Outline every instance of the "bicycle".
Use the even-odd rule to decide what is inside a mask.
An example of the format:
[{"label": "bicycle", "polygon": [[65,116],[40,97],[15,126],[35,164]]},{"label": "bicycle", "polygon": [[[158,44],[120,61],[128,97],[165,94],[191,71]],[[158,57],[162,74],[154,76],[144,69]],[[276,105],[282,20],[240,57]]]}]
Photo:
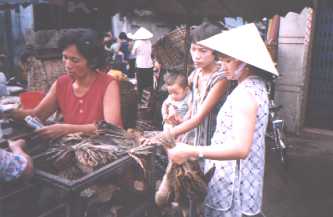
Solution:
[{"label": "bicycle", "polygon": [[279,159],[281,163],[284,167],[287,167],[288,163],[288,158],[287,154],[288,146],[286,140],[286,125],[284,120],[278,117],[278,112],[284,107],[281,105],[276,105],[274,99],[275,84],[273,80],[268,84],[269,100],[269,120],[268,127],[266,135],[266,137],[272,140],[274,145],[275,146],[271,149],[279,152]]}]

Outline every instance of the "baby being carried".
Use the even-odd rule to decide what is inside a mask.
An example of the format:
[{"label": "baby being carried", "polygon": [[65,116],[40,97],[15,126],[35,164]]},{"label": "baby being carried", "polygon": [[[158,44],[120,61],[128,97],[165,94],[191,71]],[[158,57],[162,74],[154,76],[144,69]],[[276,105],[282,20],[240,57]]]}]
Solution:
[{"label": "baby being carried", "polygon": [[164,124],[163,125],[163,130],[165,131],[177,125],[190,118],[191,108],[191,104],[192,96],[191,91],[188,85],[187,76],[184,74],[176,70],[172,71],[169,70],[167,74],[164,77],[165,84],[168,91],[169,95],[162,105],[162,115]]}]

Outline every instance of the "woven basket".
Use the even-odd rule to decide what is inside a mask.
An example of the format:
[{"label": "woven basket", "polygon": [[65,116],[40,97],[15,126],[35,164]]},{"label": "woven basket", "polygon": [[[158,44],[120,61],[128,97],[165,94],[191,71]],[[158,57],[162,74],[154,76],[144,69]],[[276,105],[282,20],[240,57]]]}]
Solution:
[{"label": "woven basket", "polygon": [[[184,65],[185,61],[185,40],[186,28],[184,27],[180,27],[170,32],[163,37],[158,40],[153,46],[153,54],[162,65],[162,66],[166,68],[170,68],[181,65]],[[189,54],[188,57],[188,63],[191,63],[191,59]]]},{"label": "woven basket", "polygon": [[61,75],[65,72],[65,70],[61,59],[51,59],[45,60],[39,59],[34,56],[30,56],[32,57],[29,57],[27,62],[24,64],[24,68],[25,72],[22,72],[27,75],[28,86],[28,90],[35,91],[42,91],[45,93],[47,92],[55,80]]}]

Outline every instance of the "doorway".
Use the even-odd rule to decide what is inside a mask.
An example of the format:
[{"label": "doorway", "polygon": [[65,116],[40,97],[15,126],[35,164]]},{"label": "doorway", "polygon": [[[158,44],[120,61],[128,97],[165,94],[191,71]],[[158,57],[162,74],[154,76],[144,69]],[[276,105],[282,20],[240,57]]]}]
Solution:
[{"label": "doorway", "polygon": [[312,55],[311,72],[309,76],[310,81],[309,86],[309,92],[308,97],[306,118],[305,121],[306,127],[324,129],[329,130],[333,130],[333,3],[328,0],[323,0],[318,2],[316,21],[315,25]]}]

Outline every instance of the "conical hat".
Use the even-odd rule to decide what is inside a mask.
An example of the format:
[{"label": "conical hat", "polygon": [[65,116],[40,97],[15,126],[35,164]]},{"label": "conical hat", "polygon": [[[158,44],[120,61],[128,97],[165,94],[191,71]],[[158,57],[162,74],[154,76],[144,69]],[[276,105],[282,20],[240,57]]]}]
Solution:
[{"label": "conical hat", "polygon": [[153,37],[153,34],[149,31],[143,27],[140,27],[134,34],[130,34],[127,36],[131,39],[136,40],[142,40],[149,39]]},{"label": "conical hat", "polygon": [[277,76],[279,75],[274,63],[264,43],[256,26],[252,23],[253,24],[248,24],[220,33],[197,43],[217,51],[237,59],[251,65],[264,70],[273,74]]},{"label": "conical hat", "polygon": [[132,33],[127,33],[127,37],[130,39],[132,39],[133,35]]}]

